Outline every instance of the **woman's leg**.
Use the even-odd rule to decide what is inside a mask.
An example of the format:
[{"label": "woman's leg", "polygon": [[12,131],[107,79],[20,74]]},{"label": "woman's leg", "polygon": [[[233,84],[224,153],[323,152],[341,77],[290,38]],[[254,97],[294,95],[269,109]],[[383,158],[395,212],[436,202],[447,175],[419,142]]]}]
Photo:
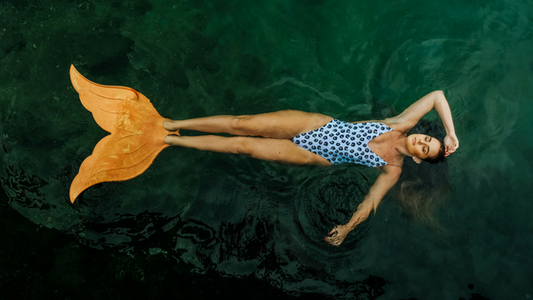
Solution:
[{"label": "woman's leg", "polygon": [[297,146],[289,140],[285,139],[260,138],[246,137],[223,137],[214,135],[194,136],[180,136],[170,135],[165,138],[166,143],[173,146],[179,146],[197,149],[207,151],[211,151],[223,153],[239,154],[249,156],[262,160],[301,165],[316,165],[325,166],[332,165],[329,161],[318,155]]},{"label": "woman's leg", "polygon": [[179,129],[186,130],[192,130],[211,133],[227,133],[235,135],[250,136],[260,136],[268,138],[285,139],[289,139],[299,134],[317,129],[331,121],[333,118],[322,114],[305,112],[293,110],[286,110],[276,112],[254,115],[246,115],[236,116],[224,115],[174,121],[166,121],[164,125],[167,130],[174,131]]}]

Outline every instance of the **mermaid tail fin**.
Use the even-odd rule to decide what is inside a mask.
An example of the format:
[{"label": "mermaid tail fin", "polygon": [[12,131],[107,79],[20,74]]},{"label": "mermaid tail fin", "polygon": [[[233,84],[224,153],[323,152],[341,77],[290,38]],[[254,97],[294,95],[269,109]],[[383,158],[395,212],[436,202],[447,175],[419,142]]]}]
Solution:
[{"label": "mermaid tail fin", "polygon": [[70,199],[72,203],[86,189],[99,183],[111,181],[123,181],[136,177],[145,171],[152,163],[157,155],[169,145],[164,142],[165,137],[170,134],[179,134],[169,132],[163,127],[163,123],[166,119],[160,116],[148,99],[140,93],[128,87],[99,85],[90,81],[81,75],[72,65],[70,71],[71,82],[79,94],[81,102],[87,110],[91,111],[97,124],[105,130],[111,133],[98,142],[91,155],[84,160],[77,175],[72,182],[70,189]]}]

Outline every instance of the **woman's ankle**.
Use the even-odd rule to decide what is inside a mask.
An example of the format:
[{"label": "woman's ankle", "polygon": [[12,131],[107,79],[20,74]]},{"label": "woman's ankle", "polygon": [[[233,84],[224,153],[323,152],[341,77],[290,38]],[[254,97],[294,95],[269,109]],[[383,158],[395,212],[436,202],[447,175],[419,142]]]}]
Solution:
[{"label": "woman's ankle", "polygon": [[175,126],[173,121],[167,120],[163,123],[164,128],[168,131],[175,131],[179,129],[180,128],[176,128],[176,126]]}]

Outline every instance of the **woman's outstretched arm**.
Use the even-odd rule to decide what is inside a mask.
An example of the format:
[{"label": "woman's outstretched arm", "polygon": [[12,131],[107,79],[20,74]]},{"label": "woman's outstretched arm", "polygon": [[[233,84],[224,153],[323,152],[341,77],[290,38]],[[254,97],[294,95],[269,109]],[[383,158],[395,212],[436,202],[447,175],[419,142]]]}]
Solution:
[{"label": "woman's outstretched arm", "polygon": [[443,92],[439,90],[430,93],[421,98],[406,109],[400,114],[394,117],[385,120],[388,124],[395,125],[396,128],[406,132],[415,126],[423,116],[433,109],[435,109],[439,115],[444,126],[447,134],[444,140],[446,151],[445,155],[447,156],[456,151],[459,146],[459,142],[455,132],[451,111],[447,100]]},{"label": "woman's outstretched arm", "polygon": [[347,224],[337,226],[327,235],[331,235],[324,238],[325,242],[338,247],[344,240],[349,232],[353,230],[359,224],[367,219],[371,211],[374,210],[374,214],[379,204],[385,195],[398,180],[401,174],[401,168],[394,166],[386,166],[381,169],[381,173],[367,195],[362,203],[358,207]]}]

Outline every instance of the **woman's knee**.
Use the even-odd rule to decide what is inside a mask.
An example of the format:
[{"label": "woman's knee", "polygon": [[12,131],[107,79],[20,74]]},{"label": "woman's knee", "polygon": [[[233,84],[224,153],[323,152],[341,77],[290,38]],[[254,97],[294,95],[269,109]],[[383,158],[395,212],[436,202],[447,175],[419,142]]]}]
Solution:
[{"label": "woman's knee", "polygon": [[241,115],[237,116],[234,116],[231,120],[230,124],[232,131],[237,132],[245,132],[249,129],[251,116],[247,115]]},{"label": "woman's knee", "polygon": [[257,135],[264,136],[265,134],[270,137],[271,133],[268,132],[269,128],[275,128],[281,126],[288,125],[303,114],[309,114],[295,110],[283,110],[274,112],[252,115],[246,115],[234,116],[231,121],[231,126],[234,132],[244,135]]},{"label": "woman's knee", "polygon": [[245,137],[232,137],[231,140],[231,144],[232,146],[230,150],[231,153],[236,154],[243,155],[252,156],[254,152],[253,149],[254,149],[253,144],[253,138]]}]

